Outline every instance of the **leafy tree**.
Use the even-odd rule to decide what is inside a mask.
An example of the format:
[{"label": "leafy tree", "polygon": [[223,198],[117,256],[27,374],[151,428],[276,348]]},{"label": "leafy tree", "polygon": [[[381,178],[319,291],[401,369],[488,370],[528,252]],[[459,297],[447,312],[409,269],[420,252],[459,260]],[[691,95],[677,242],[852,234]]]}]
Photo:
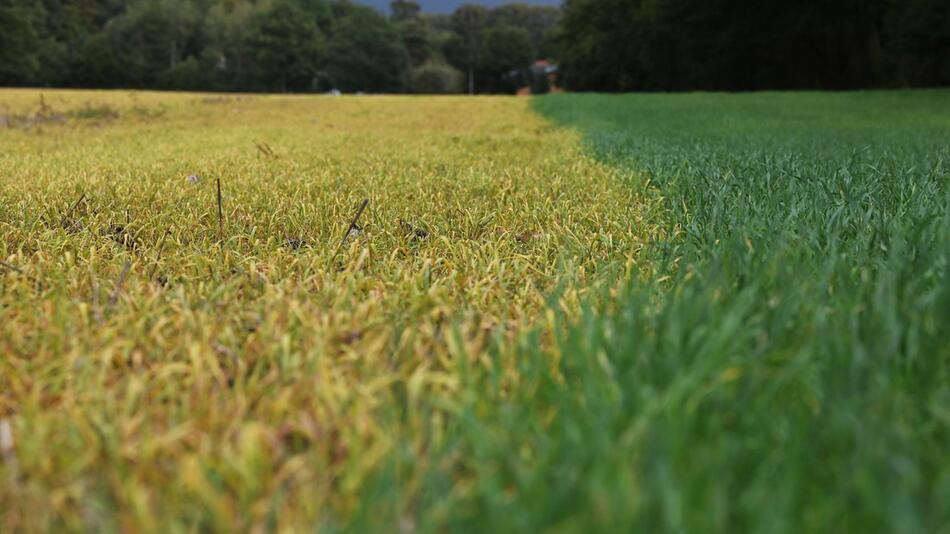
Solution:
[{"label": "leafy tree", "polygon": [[446,55],[451,63],[467,73],[468,77],[468,90],[471,95],[475,92],[475,72],[479,64],[483,44],[484,32],[487,22],[488,10],[479,5],[468,4],[460,6],[451,16],[450,23],[452,30],[455,34],[446,44]]},{"label": "leafy tree", "polygon": [[526,29],[509,26],[499,26],[487,29],[482,36],[484,44],[480,51],[478,70],[481,79],[485,81],[484,88],[491,92],[514,92],[519,84],[518,81],[526,77],[527,70],[535,57],[534,47],[530,35]]},{"label": "leafy tree", "polygon": [[569,88],[577,90],[750,90],[783,88],[836,89],[898,85],[934,85],[950,83],[950,4],[940,0],[801,0],[794,2],[762,2],[750,0],[567,0],[559,30],[561,72]]},{"label": "leafy tree", "polygon": [[37,6],[28,0],[0,0],[0,60],[0,84],[9,85],[22,85],[27,84],[33,80],[39,69],[39,58],[37,49],[41,41],[40,35],[37,29]]},{"label": "leafy tree", "polygon": [[400,22],[418,19],[421,13],[421,8],[418,2],[410,0],[396,0],[391,2],[390,6],[391,10],[391,18],[393,21]]},{"label": "leafy tree", "polygon": [[243,44],[244,51],[242,55],[247,61],[248,77],[252,88],[285,92],[290,91],[306,91],[316,89],[317,80],[327,57],[324,36],[313,19],[294,0],[275,0],[268,8],[254,14],[248,24],[248,32]]},{"label": "leafy tree", "polygon": [[[174,69],[187,55],[200,23],[198,12],[191,0],[138,0],[119,15],[109,20],[102,32],[86,42],[82,60],[83,66],[93,72],[105,76],[100,80],[90,79],[88,74],[83,75],[94,85],[114,85],[136,87],[162,87],[167,71]],[[112,57],[108,57],[110,48]]]},{"label": "leafy tree", "polygon": [[639,64],[638,56],[639,38],[635,29],[639,1],[634,2],[622,0],[566,0],[559,33],[561,50],[560,64],[565,82],[572,90],[629,90],[635,87],[633,80],[637,77]]},{"label": "leafy tree", "polygon": [[246,89],[251,86],[252,51],[245,44],[252,23],[264,8],[247,0],[235,0],[227,4],[220,2],[213,4],[207,13],[202,30],[206,44],[199,57],[209,79],[208,88],[218,90],[237,90]]},{"label": "leafy tree", "polygon": [[886,23],[882,30],[890,44],[891,58],[894,64],[896,82],[900,85],[933,86],[950,84],[950,3],[943,0],[891,0],[886,7]]},{"label": "leafy tree", "polygon": [[416,93],[425,94],[447,94],[458,93],[462,90],[464,74],[447,64],[428,63],[412,70],[411,78],[411,90]]},{"label": "leafy tree", "polygon": [[450,33],[452,29],[451,15],[433,13],[424,13],[419,16],[426,22],[428,27],[435,33]]},{"label": "leafy tree", "polygon": [[409,56],[410,62],[413,66],[418,66],[428,61],[431,57],[433,53],[429,30],[424,20],[417,18],[402,21],[398,23],[398,27],[401,34],[403,43]]},{"label": "leafy tree", "polygon": [[86,51],[91,49],[89,42],[98,37],[102,41],[105,26],[109,20],[122,14],[129,6],[131,0],[39,0],[46,19],[39,23],[42,40],[37,51],[40,64],[40,70],[37,76],[37,83],[41,85],[58,86],[111,86],[117,83],[113,75],[121,74],[121,70],[112,70],[108,77],[92,84],[86,82],[91,78],[96,78],[93,73],[104,69],[104,65],[91,65]]},{"label": "leafy tree", "polygon": [[446,41],[443,48],[448,62],[467,73],[470,93],[479,92],[513,92],[519,87],[530,83],[528,68],[534,59],[538,59],[539,49],[545,35],[553,28],[558,19],[558,10],[555,9],[513,4],[489,10],[479,6],[465,5],[456,10],[449,19],[452,35]]},{"label": "leafy tree", "polygon": [[450,15],[423,14],[414,0],[394,0],[391,20],[348,0],[0,0],[0,83],[10,85],[183,88],[190,89],[307,91],[335,84],[347,90],[389,91],[418,90],[423,79],[451,78],[441,66],[445,62],[466,73],[469,92],[511,91],[532,59],[552,58],[558,61],[562,81],[569,89],[610,91],[679,90],[836,89],[885,86],[930,86],[950,84],[950,3],[945,0],[798,0],[791,2],[762,2],[758,0],[565,0],[562,9],[512,4],[489,9],[476,5],[463,5]]},{"label": "leafy tree", "polygon": [[537,47],[544,39],[548,30],[557,25],[561,17],[561,9],[554,7],[526,5],[528,4],[505,4],[490,10],[487,17],[487,26],[495,27],[506,26],[524,29],[528,33],[533,46]]},{"label": "leafy tree", "polygon": [[390,18],[397,26],[402,36],[403,43],[407,51],[412,66],[418,66],[428,61],[432,54],[432,45],[430,39],[430,32],[426,20],[421,17],[421,8],[417,2],[409,0],[397,0],[390,3],[392,14]]},{"label": "leafy tree", "polygon": [[336,4],[338,17],[335,21],[333,34],[329,46],[329,59],[326,71],[334,87],[344,91],[392,92],[402,92],[407,85],[409,58],[400,33],[390,21],[371,8],[345,4]]}]

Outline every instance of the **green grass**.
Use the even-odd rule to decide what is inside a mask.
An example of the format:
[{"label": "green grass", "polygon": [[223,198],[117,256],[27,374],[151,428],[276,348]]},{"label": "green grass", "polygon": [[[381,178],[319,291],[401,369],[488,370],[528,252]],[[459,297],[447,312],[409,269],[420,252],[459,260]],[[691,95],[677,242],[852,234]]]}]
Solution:
[{"label": "green grass", "polygon": [[[950,528],[950,179],[946,165],[950,151],[950,92],[914,93],[705,95],[557,96],[536,100],[536,109],[556,121],[584,132],[590,151],[605,161],[628,170],[632,186],[666,205],[663,236],[643,250],[643,271],[613,305],[590,310],[561,337],[552,351],[540,350],[530,337],[517,347],[497,349],[495,359],[512,352],[517,374],[502,374],[503,364],[459,368],[461,402],[429,397],[418,407],[425,413],[449,414],[435,437],[426,477],[410,487],[410,509],[425,530],[717,532],[949,532]],[[407,495],[404,473],[416,470],[418,457],[396,456],[365,503],[368,519],[400,517],[406,502],[393,498],[392,516],[380,515],[382,496]]]},{"label": "green grass", "polygon": [[422,494],[431,496],[423,510],[449,509],[434,524],[492,530],[696,532],[950,532],[950,186],[950,92],[914,93],[702,95],[554,96],[536,101],[536,109],[556,121],[584,132],[590,150],[604,161],[628,170],[633,185],[664,203],[663,236],[644,250],[645,269],[612,308],[591,310],[560,340],[553,355],[526,343],[517,351],[518,379],[508,379],[481,368],[462,373],[465,404],[455,406],[440,460],[453,462],[456,479],[436,470]]},{"label": "green grass", "polygon": [[[534,110],[565,129],[551,129],[514,99],[355,99],[262,98],[210,101],[187,95],[60,94],[46,101],[69,117],[64,123],[36,121],[34,92],[6,94],[11,122],[0,138],[11,150],[0,155],[0,246],[9,268],[0,280],[0,418],[16,441],[0,448],[0,530],[341,531],[950,532],[950,194],[950,91],[646,96],[557,95],[533,100]],[[334,249],[358,200],[371,199],[363,234],[335,258]],[[225,240],[218,239],[210,177],[221,175],[226,186]],[[106,231],[128,218],[142,253],[129,252]],[[413,243],[399,219],[422,222],[434,237]],[[104,105],[119,111],[108,119],[71,116],[68,111]],[[105,304],[126,259],[132,267],[114,305]],[[71,224],[58,224],[82,190],[90,193]],[[288,235],[306,239],[305,250],[284,250]],[[156,249],[166,228],[172,233],[160,260]],[[276,158],[257,153],[261,141],[275,148]],[[169,286],[152,281],[153,267],[168,277]],[[194,188],[184,179],[195,171],[203,178]]]},{"label": "green grass", "polygon": [[[523,359],[525,382],[503,394],[485,384],[472,395],[471,418],[477,422],[464,439],[483,470],[480,511],[506,525],[636,527],[645,531],[870,532],[947,532],[950,528],[950,144],[950,91],[822,94],[556,96],[536,101],[539,112],[585,133],[590,150],[605,161],[629,169],[665,203],[667,238],[646,248],[655,270],[635,281],[615,311],[585,317],[561,344],[559,365],[548,374],[542,357],[531,353]],[[513,486],[510,501],[497,497]]]},{"label": "green grass", "polygon": [[[585,155],[576,133],[554,127],[532,111],[526,98],[235,96],[95,91],[0,90],[0,308],[0,531],[309,531],[318,525],[345,527],[357,520],[356,509],[376,503],[371,486],[392,501],[389,514],[371,510],[373,519],[438,524],[441,516],[412,508],[422,478],[434,469],[444,477],[467,479],[448,459],[444,468],[431,463],[464,398],[459,387],[462,364],[517,377],[514,356],[491,360],[489,346],[508,346],[530,329],[550,348],[558,323],[550,308],[575,317],[584,302],[618,286],[650,236],[651,203],[627,185],[620,172]],[[397,458],[414,460],[395,471],[396,485],[378,486]],[[363,201],[360,231],[342,240]],[[222,189],[221,217],[217,205],[218,179]]]}]

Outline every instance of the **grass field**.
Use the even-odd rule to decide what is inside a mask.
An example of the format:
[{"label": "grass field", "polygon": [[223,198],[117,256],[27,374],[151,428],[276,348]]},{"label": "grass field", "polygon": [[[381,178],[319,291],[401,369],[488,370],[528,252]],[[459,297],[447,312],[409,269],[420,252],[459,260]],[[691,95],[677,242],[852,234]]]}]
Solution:
[{"label": "grass field", "polygon": [[[4,531],[31,525],[95,530],[347,526],[363,503],[373,503],[367,488],[398,459],[401,494],[391,494],[391,511],[413,522],[417,487],[465,401],[460,366],[484,366],[519,381],[514,353],[490,354],[490,344],[510,344],[530,326],[542,333],[540,344],[550,347],[556,313],[575,313],[586,294],[609,295],[630,268],[649,233],[647,208],[617,172],[582,155],[576,135],[552,127],[516,99],[264,97],[5,91],[0,96],[8,127],[0,132],[0,257],[4,262],[0,300],[0,416],[15,438],[0,487]],[[342,242],[363,200],[369,201],[352,236]],[[444,468],[444,476],[465,478],[463,466]],[[217,179],[221,182],[222,218],[217,215]]]},{"label": "grass field", "polygon": [[[532,101],[506,98],[284,97],[29,91],[1,91],[0,98],[0,422],[0,530],[581,531],[950,531],[950,168],[950,92],[820,94],[553,96]],[[347,231],[365,199],[358,230]]]},{"label": "grass field", "polygon": [[562,419],[579,423],[596,413],[584,440],[603,444],[600,451],[576,453],[602,469],[576,470],[589,489],[574,495],[579,499],[600,487],[617,501],[605,507],[621,521],[649,530],[791,532],[950,532],[950,142],[950,91],[591,97],[561,96],[540,100],[537,107],[551,118],[586,132],[589,149],[605,162],[643,173],[666,207],[661,239],[646,248],[640,262],[652,264],[657,276],[639,278],[614,314],[584,320],[573,334],[572,391],[584,391]]}]

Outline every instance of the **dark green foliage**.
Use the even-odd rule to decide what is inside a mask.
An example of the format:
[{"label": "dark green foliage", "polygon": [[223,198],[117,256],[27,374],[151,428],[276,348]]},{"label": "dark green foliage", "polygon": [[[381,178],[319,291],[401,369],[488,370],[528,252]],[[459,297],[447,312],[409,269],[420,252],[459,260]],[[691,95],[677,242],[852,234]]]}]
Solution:
[{"label": "dark green foliage", "polygon": [[121,15],[112,19],[107,25],[104,32],[105,44],[109,49],[102,53],[113,56],[113,76],[122,81],[118,85],[134,87],[163,86],[160,82],[168,71],[174,71],[187,56],[188,48],[193,42],[199,23],[198,13],[194,5],[186,0],[139,0]]},{"label": "dark green foliage", "polygon": [[[334,51],[346,46],[363,46],[383,55],[380,62],[400,56],[398,40],[410,58],[397,78],[391,75],[392,65],[370,67],[368,52],[351,49],[335,60],[327,50],[329,37],[341,35],[337,24],[352,24],[347,13],[362,8],[348,1],[307,0],[1,0],[0,5],[0,84],[33,85],[299,91],[326,89],[329,69],[349,86],[404,87],[412,68],[431,62],[447,62],[466,74],[472,92],[508,92],[530,82],[523,74],[534,59],[550,59],[560,64],[561,84],[572,90],[624,91],[653,90],[757,90],[774,88],[841,89],[864,87],[940,86],[950,84],[950,5],[944,0],[803,0],[795,2],[762,2],[754,0],[566,0],[563,10],[515,3],[489,8],[473,4],[460,6],[451,16],[421,14],[417,1],[401,0],[392,3],[392,19],[374,20],[369,30],[336,39]],[[529,36],[519,55],[510,54],[511,28]],[[368,85],[368,80],[382,71],[384,79]]]},{"label": "dark green foliage", "polygon": [[[351,91],[396,92],[407,90],[413,68],[450,61],[455,67],[477,71],[479,92],[511,92],[514,88],[508,67],[525,70],[543,41],[550,50],[547,34],[555,22],[557,9],[507,5],[493,10],[468,5],[451,17],[422,15],[416,1],[394,1],[391,20],[369,8],[347,1],[311,0],[0,0],[0,85],[21,85],[297,92],[320,91],[336,87]],[[485,48],[486,31],[504,39]],[[513,50],[510,37],[514,35],[522,45]]]},{"label": "dark green foliage", "polygon": [[544,39],[546,32],[557,24],[561,16],[560,9],[551,7],[535,6],[524,4],[515,3],[501,5],[489,11],[487,18],[488,27],[514,27],[524,29],[528,34],[533,45],[539,43]]},{"label": "dark green foliage", "polygon": [[637,11],[635,2],[624,0],[570,0],[565,3],[564,14],[559,30],[561,49],[560,63],[563,73],[563,83],[572,90],[630,90],[641,76],[634,22]]},{"label": "dark green foliage", "polygon": [[479,63],[481,51],[484,43],[484,33],[488,11],[484,7],[472,4],[462,6],[451,15],[451,27],[454,34],[446,44],[446,55],[450,62],[467,74],[467,86],[470,93],[475,93],[475,70]]},{"label": "dark green foliage", "polygon": [[527,30],[511,26],[494,26],[484,32],[484,44],[480,52],[477,66],[478,78],[483,80],[482,86],[487,87],[489,92],[514,93],[523,82],[527,68],[535,58],[535,53],[531,37]]},{"label": "dark green foliage", "polygon": [[38,9],[31,0],[0,0],[0,60],[0,84],[7,85],[22,84],[31,79],[36,75],[40,67],[38,49],[40,42],[40,36],[36,27],[38,23]]},{"label": "dark green foliage", "polygon": [[244,57],[248,62],[248,77],[253,80],[253,88],[274,91],[306,91],[316,89],[318,73],[326,60],[324,37],[314,20],[293,0],[276,0],[266,9],[258,13],[251,19],[244,42]]},{"label": "dark green foliage", "polygon": [[349,5],[344,14],[337,19],[329,48],[327,71],[332,86],[344,91],[389,92],[400,92],[406,88],[409,59],[399,31],[386,19],[370,8]]},{"label": "dark green foliage", "polygon": [[205,73],[211,80],[205,88],[220,90],[235,90],[251,88],[254,81],[254,57],[246,42],[249,36],[248,29],[260,12],[259,8],[246,1],[227,6],[220,4],[213,5],[206,15],[202,31],[206,43],[199,57],[201,63],[205,68]]},{"label": "dark green foliage", "polygon": [[401,22],[419,18],[421,14],[421,7],[417,2],[410,0],[396,0],[391,2],[390,7],[391,13],[391,17],[394,21]]},{"label": "dark green foliage", "polygon": [[532,62],[539,57],[542,48],[546,56],[555,50],[547,36],[559,19],[559,9],[515,4],[502,6],[489,10],[479,5],[463,5],[452,14],[450,21],[451,35],[444,45],[444,53],[450,63],[467,75],[469,92],[513,93],[518,87],[529,84],[527,71]]},{"label": "dark green foliage", "polygon": [[889,2],[890,14],[884,29],[885,35],[889,36],[898,80],[905,85],[934,85],[950,83],[950,4],[941,0],[920,0],[898,1]]},{"label": "dark green foliage", "polygon": [[420,18],[413,18],[415,19],[406,20],[399,23],[399,30],[402,36],[403,42],[412,65],[417,66],[422,64],[429,60],[433,54],[433,48],[430,39],[430,32],[426,25],[425,21]]},{"label": "dark green foliage", "polygon": [[446,64],[429,63],[413,69],[411,77],[411,92],[425,94],[451,94],[461,92],[464,84],[463,80],[464,75],[456,69]]},{"label": "dark green foliage", "polygon": [[944,85],[950,83],[946,57],[950,55],[950,3],[933,0],[806,0],[799,2],[764,2],[749,0],[567,0],[560,32],[561,55],[566,84],[570,89],[611,91],[704,89],[711,90],[748,90],[778,88],[844,88],[905,85]]}]

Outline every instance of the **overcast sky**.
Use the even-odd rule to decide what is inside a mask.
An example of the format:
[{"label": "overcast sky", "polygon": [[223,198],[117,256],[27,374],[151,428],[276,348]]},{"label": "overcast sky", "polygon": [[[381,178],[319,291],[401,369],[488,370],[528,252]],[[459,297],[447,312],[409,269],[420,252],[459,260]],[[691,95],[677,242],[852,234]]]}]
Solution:
[{"label": "overcast sky", "polygon": [[[451,13],[457,6],[467,3],[481,4],[487,6],[495,6],[510,3],[522,3],[540,5],[557,6],[561,4],[561,0],[520,0],[516,1],[508,0],[416,0],[422,7],[424,12],[435,13]],[[360,3],[370,5],[379,9],[385,13],[389,13],[390,0],[356,0]]]}]

